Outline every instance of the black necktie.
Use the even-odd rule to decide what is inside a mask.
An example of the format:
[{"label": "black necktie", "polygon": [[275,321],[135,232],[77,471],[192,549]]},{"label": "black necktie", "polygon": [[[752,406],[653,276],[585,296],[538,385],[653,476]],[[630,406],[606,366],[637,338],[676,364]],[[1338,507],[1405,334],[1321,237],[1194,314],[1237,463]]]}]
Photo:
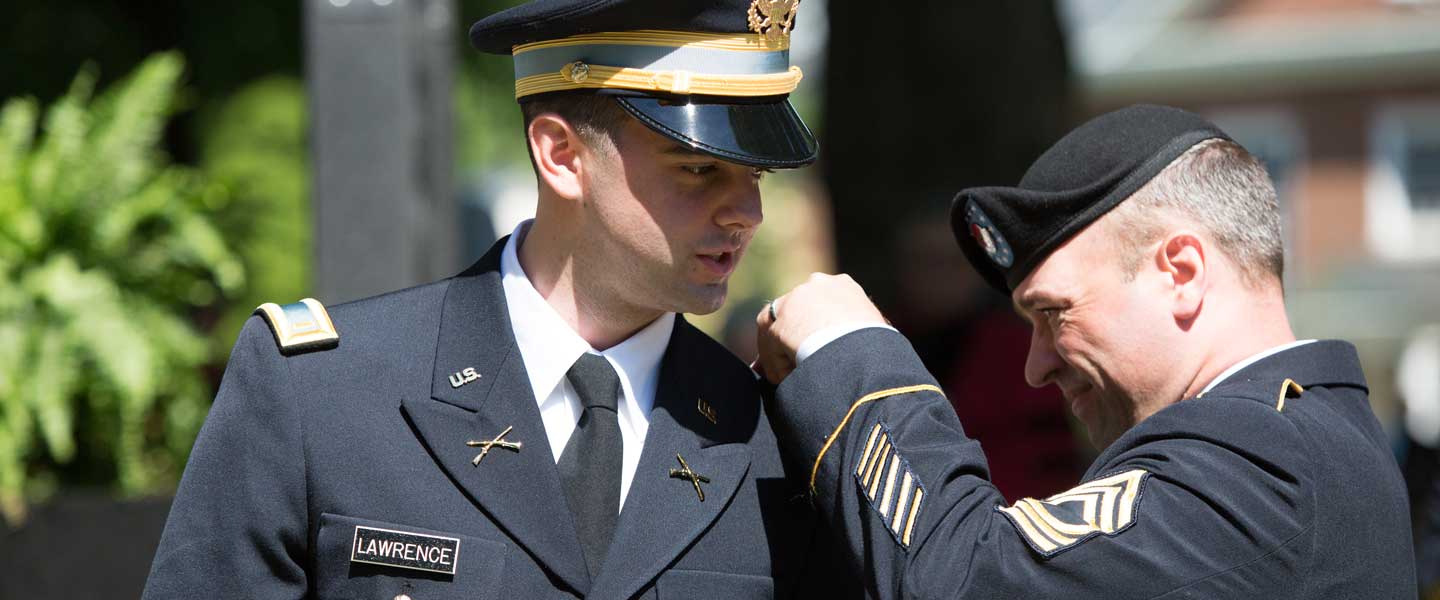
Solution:
[{"label": "black necktie", "polygon": [[578,394],[583,410],[576,428],[570,437],[557,465],[585,555],[589,574],[594,578],[602,565],[618,519],[623,451],[622,439],[618,423],[617,402],[620,392],[620,381],[614,369],[603,356],[587,353],[580,357],[567,373],[567,377]]}]

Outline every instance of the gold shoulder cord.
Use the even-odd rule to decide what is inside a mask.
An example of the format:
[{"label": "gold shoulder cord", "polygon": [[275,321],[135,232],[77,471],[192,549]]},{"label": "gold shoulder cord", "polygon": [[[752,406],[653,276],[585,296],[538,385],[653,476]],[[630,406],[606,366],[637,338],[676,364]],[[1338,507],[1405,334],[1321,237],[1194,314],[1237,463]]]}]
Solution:
[{"label": "gold shoulder cord", "polygon": [[1278,394],[1276,408],[1278,412],[1283,412],[1286,397],[1292,393],[1298,398],[1304,391],[1303,387],[1301,386],[1292,379],[1287,378],[1284,381]]},{"label": "gold shoulder cord", "polygon": [[838,426],[827,438],[813,465],[809,481],[810,489],[812,496],[815,492],[815,483],[819,469],[825,455],[846,427],[856,411],[862,405],[877,400],[899,395],[923,391],[932,391],[944,397],[944,392],[938,386],[927,384],[920,384],[877,391],[866,395],[854,402]]}]

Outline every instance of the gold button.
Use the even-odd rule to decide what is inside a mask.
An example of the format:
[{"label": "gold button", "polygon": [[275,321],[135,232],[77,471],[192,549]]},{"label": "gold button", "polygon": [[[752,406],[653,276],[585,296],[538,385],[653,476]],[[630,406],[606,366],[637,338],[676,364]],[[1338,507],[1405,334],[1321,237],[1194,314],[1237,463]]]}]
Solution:
[{"label": "gold button", "polygon": [[582,83],[587,80],[590,72],[589,65],[581,61],[576,61],[567,65],[566,71],[562,71],[573,83]]}]

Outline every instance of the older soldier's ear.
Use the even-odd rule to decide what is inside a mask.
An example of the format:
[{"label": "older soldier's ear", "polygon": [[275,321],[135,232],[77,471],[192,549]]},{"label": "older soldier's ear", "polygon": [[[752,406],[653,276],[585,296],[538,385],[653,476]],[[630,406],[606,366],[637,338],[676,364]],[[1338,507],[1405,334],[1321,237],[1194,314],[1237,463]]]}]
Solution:
[{"label": "older soldier's ear", "polygon": [[582,191],[580,176],[581,162],[581,141],[576,131],[564,120],[552,114],[543,114],[534,118],[527,130],[527,134],[538,177],[548,187],[563,199],[572,200],[580,198]]},{"label": "older soldier's ear", "polygon": [[1168,293],[1171,297],[1173,317],[1180,322],[1189,322],[1200,312],[1209,284],[1209,275],[1207,249],[1201,237],[1189,231],[1181,231],[1170,234],[1163,242],[1157,256],[1158,267],[1168,279]]}]

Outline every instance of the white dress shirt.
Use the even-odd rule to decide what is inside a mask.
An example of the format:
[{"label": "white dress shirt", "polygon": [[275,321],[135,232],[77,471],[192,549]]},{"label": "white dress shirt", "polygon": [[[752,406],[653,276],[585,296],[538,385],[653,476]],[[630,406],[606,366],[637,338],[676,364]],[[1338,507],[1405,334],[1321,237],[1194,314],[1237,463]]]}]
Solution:
[{"label": "white dress shirt", "polygon": [[566,374],[576,361],[586,352],[603,356],[615,369],[621,383],[623,395],[616,407],[623,448],[620,502],[623,506],[637,467],[649,424],[648,415],[654,404],[660,364],[674,328],[675,314],[666,313],[624,341],[604,351],[596,351],[562,319],[533,286],[518,260],[518,249],[533,220],[527,220],[518,225],[504,247],[501,259],[502,284],[510,321],[546,431],[553,458],[558,462],[581,416],[582,405]]},{"label": "white dress shirt", "polygon": [[827,326],[808,335],[797,349],[796,362],[797,366],[820,349],[839,338],[859,330],[870,328],[879,328],[897,331],[894,327],[883,323],[858,321]]}]

